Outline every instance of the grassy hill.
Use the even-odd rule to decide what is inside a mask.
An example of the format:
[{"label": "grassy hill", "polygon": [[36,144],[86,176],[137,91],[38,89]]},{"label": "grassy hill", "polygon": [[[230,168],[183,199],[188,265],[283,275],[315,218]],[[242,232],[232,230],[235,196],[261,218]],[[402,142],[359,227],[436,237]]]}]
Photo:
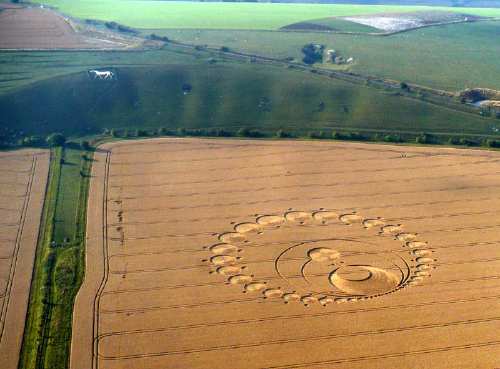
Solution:
[{"label": "grassy hill", "polygon": [[[250,64],[213,64],[199,63],[141,67],[120,67],[115,69],[118,77],[113,81],[92,80],[85,71],[44,80],[0,96],[1,123],[3,127],[22,130],[27,134],[46,134],[55,130],[70,135],[82,135],[100,132],[104,128],[135,128],[176,127],[195,128],[219,127],[235,130],[244,126],[271,132],[282,128],[300,133],[318,129],[345,128],[388,131],[437,132],[488,134],[497,120],[452,110],[367,87],[327,78],[310,73],[269,66]],[[186,85],[192,90],[186,94]]]}]

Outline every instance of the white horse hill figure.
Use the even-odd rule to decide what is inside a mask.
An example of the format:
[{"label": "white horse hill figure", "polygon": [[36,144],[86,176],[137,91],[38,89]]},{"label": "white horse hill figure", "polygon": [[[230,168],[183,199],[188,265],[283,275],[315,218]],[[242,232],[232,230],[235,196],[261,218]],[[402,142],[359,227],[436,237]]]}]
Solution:
[{"label": "white horse hill figure", "polygon": [[87,72],[95,79],[109,80],[114,78],[115,74],[111,71],[107,70],[108,71],[90,70]]}]

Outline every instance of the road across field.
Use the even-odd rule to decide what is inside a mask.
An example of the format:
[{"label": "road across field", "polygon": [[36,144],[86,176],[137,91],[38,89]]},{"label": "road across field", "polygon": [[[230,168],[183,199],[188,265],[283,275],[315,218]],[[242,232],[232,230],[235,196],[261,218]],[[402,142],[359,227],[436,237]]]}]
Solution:
[{"label": "road across field", "polygon": [[2,175],[0,182],[0,327],[0,359],[2,369],[16,369],[18,365],[19,355],[21,347],[33,268],[47,179],[49,163],[49,155],[48,151],[32,150],[0,153],[0,168]]},{"label": "road across field", "polygon": [[114,143],[102,146],[95,157],[89,200],[86,278],[75,305],[71,369],[272,368],[491,368],[499,365],[500,291],[499,213],[500,157],[497,152],[324,142],[170,139]]}]

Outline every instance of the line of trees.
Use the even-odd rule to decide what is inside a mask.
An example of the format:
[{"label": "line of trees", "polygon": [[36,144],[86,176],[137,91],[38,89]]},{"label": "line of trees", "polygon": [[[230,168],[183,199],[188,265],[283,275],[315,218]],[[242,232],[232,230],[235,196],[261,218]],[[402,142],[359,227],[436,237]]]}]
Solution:
[{"label": "line of trees", "polygon": [[362,133],[355,131],[336,131],[326,130],[312,131],[305,133],[298,133],[281,129],[274,131],[265,131],[257,129],[243,127],[233,131],[221,128],[206,128],[196,129],[180,128],[176,129],[164,128],[149,130],[118,130],[114,129],[107,132],[112,136],[118,138],[135,138],[161,136],[194,137],[231,137],[254,138],[274,138],[278,139],[295,138],[305,138],[317,140],[369,141],[374,142],[401,143],[411,143],[431,145],[455,145],[459,146],[500,148],[500,140],[485,137],[475,139],[468,137],[449,135],[435,135],[428,133],[406,134],[390,133]]},{"label": "line of trees", "polygon": [[[164,136],[189,137],[230,137],[253,138],[273,138],[277,139],[298,138],[304,138],[316,140],[329,140],[362,141],[396,143],[412,143],[430,145],[452,145],[474,147],[500,148],[500,140],[489,137],[479,137],[475,138],[453,135],[434,135],[429,133],[409,134],[366,132],[361,132],[344,130],[340,131],[322,130],[299,133],[282,129],[272,131],[243,127],[236,130],[230,130],[222,128],[180,128],[174,129],[166,127],[155,129],[104,129],[103,135],[115,138],[125,139],[130,138],[140,138]],[[0,148],[25,147],[53,147],[64,146],[68,140],[62,133],[53,133],[45,137],[32,135],[19,138],[16,142],[3,142],[0,136]],[[85,140],[79,143],[81,149],[87,151],[92,147],[90,142]]]}]

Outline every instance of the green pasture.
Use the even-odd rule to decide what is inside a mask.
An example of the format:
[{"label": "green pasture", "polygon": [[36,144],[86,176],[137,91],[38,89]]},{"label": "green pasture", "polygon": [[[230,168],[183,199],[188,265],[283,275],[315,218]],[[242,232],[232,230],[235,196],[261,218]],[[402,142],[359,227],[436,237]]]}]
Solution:
[{"label": "green pasture", "polygon": [[144,33],[155,33],[165,35],[174,40],[197,45],[208,45],[216,47],[225,46],[232,50],[278,58],[292,57],[300,61],[302,57],[301,49],[304,44],[311,42],[325,44],[327,48],[337,50],[341,55],[354,57],[355,63],[350,68],[353,72],[415,83],[436,88],[454,91],[477,86],[500,89],[500,22],[495,21],[482,22],[431,27],[388,36],[352,35],[300,32],[234,31],[230,32],[214,30],[145,30]]},{"label": "green pasture", "polygon": [[388,12],[405,12],[419,10],[438,9],[454,11],[460,11],[478,15],[500,16],[500,9],[474,8],[459,8],[403,6],[332,4],[299,4],[265,3],[191,2],[145,0],[43,0],[37,2],[55,7],[62,12],[83,19],[96,19],[108,21],[113,21],[137,28],[169,28],[228,29],[248,29],[275,30],[292,23],[314,19],[329,17]]}]

